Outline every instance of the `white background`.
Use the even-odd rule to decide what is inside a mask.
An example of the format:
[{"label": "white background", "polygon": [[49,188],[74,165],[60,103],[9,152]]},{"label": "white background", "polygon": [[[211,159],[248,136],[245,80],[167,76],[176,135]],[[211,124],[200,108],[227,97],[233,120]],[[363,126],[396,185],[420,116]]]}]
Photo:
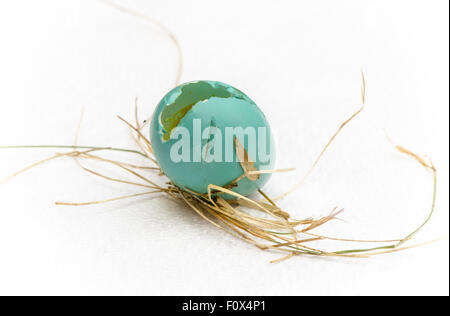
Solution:
[{"label": "white background", "polygon": [[[117,1],[121,4],[136,9],[164,23],[176,34],[183,48],[185,64],[182,80],[212,79],[229,83],[244,91],[263,109],[275,131],[278,149],[277,167],[297,167],[294,173],[274,175],[265,190],[273,196],[285,191],[300,179],[339,124],[360,106],[360,68],[367,77],[367,109],[341,134],[310,178],[300,189],[279,204],[296,218],[325,215],[336,205],[345,208],[341,221],[331,222],[319,231],[335,237],[385,239],[404,237],[425,219],[431,202],[432,176],[415,162],[396,152],[385,138],[384,128],[396,142],[432,158],[439,170],[437,214],[412,244],[448,235],[448,152],[449,105],[448,80],[448,1],[130,1]],[[86,207],[56,207],[54,201],[81,202],[140,192],[139,188],[109,183],[81,171],[71,159],[61,159],[25,173],[0,187],[0,294],[63,294],[294,295],[365,294],[388,295],[430,294],[449,295],[449,266],[448,239],[422,248],[369,259],[295,257],[278,265],[269,263],[281,255],[262,251],[210,226],[182,204],[160,196]],[[126,127],[116,117],[117,113],[131,120],[134,98],[138,96],[142,117],[149,116],[162,96],[172,87],[176,72],[176,52],[171,42],[157,27],[121,13],[96,1],[1,1],[0,12],[0,145],[29,144],[72,144],[81,109],[86,107],[79,144],[132,147]],[[55,150],[0,150],[0,179],[28,164],[53,154]],[[329,242],[322,244],[330,250],[355,246]],[[113,156],[132,162],[143,162],[132,155]]]}]

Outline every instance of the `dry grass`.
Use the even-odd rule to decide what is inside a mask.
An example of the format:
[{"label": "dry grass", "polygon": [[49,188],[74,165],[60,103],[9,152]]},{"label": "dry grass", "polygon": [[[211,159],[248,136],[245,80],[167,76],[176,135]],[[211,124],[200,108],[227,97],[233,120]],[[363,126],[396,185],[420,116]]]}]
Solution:
[{"label": "dry grass", "polygon": [[[264,250],[269,250],[283,253],[282,257],[271,262],[279,262],[297,255],[329,256],[363,258],[408,249],[416,246],[402,247],[404,243],[411,239],[430,219],[434,211],[436,196],[436,169],[431,162],[400,146],[395,146],[398,151],[412,158],[433,174],[433,194],[430,212],[428,218],[416,229],[405,237],[397,240],[365,240],[336,238],[313,233],[314,230],[336,219],[343,210],[333,209],[329,215],[319,218],[293,219],[287,211],[283,210],[269,197],[262,190],[258,190],[262,199],[252,199],[241,195],[231,190],[232,186],[222,187],[213,184],[209,185],[207,194],[201,194],[188,190],[182,190],[169,181],[163,186],[159,185],[147,175],[142,174],[143,169],[151,169],[159,171],[159,175],[153,176],[164,176],[154,156],[150,141],[145,137],[141,131],[145,123],[140,125],[136,103],[135,108],[135,125],[119,117],[129,127],[138,149],[125,149],[110,147],[86,147],[77,145],[78,135],[78,127],[74,146],[57,146],[57,148],[72,148],[73,151],[57,154],[33,164],[15,173],[0,183],[0,184],[30,169],[57,158],[70,157],[76,160],[79,167],[90,174],[106,180],[139,187],[146,190],[134,194],[110,198],[98,201],[82,202],[56,202],[57,205],[74,206],[82,206],[106,203],[152,194],[166,194],[174,199],[182,201],[199,216],[213,225]],[[312,242],[317,242],[323,240],[331,240],[348,243],[370,243],[383,245],[374,247],[336,251],[329,251],[310,246]],[[131,176],[134,180],[115,178],[83,166],[85,160],[93,160],[112,165],[123,170]],[[103,151],[119,151],[142,156],[148,160],[148,166],[142,166],[101,157],[96,153]],[[252,168],[253,164],[242,163],[243,175],[231,183],[235,183],[244,176],[254,179],[260,173]],[[363,108],[346,120],[341,126],[322,151],[307,175],[318,162],[329,146],[344,126],[352,120]],[[48,148],[56,146],[46,146],[13,146],[0,148]],[[279,169],[262,172],[286,172],[294,169]],[[236,199],[223,199],[222,194],[231,195]],[[278,198],[293,192],[298,185]],[[300,183],[304,182],[305,176]]]}]

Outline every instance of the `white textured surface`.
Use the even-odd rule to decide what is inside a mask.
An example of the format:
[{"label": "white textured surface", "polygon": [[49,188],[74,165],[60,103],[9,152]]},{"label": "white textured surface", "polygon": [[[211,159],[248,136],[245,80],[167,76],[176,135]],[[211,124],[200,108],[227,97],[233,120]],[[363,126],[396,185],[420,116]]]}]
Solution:
[{"label": "white textured surface", "polygon": [[[385,139],[383,129],[404,146],[433,158],[440,171],[436,216],[412,243],[448,235],[448,126],[448,1],[226,1],[123,1],[119,2],[164,22],[178,36],[184,52],[185,64],[182,80],[208,79],[224,81],[241,89],[258,103],[277,132],[279,167],[297,167],[296,173],[275,175],[265,189],[272,195],[283,192],[299,179],[339,124],[359,106],[360,67],[366,72],[368,89],[366,111],[340,135],[316,170],[302,188],[281,202],[282,206],[296,217],[321,216],[337,205],[344,207],[343,222],[333,222],[321,230],[330,235],[354,238],[393,238],[403,236],[425,219],[431,199],[431,176],[416,163],[396,153]],[[212,227],[179,203],[160,197],[79,208],[55,207],[53,201],[83,201],[101,199],[140,191],[136,188],[108,183],[80,171],[72,161],[63,159],[33,170],[0,187],[0,294],[226,294],[230,295],[383,294],[449,294],[449,268],[448,240],[415,250],[364,260],[297,257],[279,264],[268,263],[280,255],[261,251]],[[176,72],[176,56],[172,44],[157,28],[115,11],[96,1],[13,1],[0,3],[0,144],[72,143],[81,108],[87,109],[79,140],[81,144],[131,146],[126,129],[114,116],[118,114],[131,118],[134,97],[139,96],[142,115],[150,115],[154,106],[171,86]],[[0,155],[0,178],[54,152],[46,150],[1,150]],[[326,243],[331,248],[343,247],[334,243]]]}]

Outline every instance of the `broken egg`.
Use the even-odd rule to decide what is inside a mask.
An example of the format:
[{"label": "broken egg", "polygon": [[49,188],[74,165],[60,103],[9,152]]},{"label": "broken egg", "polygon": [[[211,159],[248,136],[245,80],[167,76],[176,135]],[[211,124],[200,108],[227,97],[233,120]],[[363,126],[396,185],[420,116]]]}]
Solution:
[{"label": "broken egg", "polygon": [[275,147],[270,127],[263,113],[253,101],[241,91],[229,85],[215,81],[196,81],[179,85],[164,96],[157,107],[153,115],[150,128],[150,140],[156,158],[164,174],[179,188],[203,194],[208,192],[208,185],[212,184],[227,188],[242,195],[247,196],[262,187],[270,177],[270,173],[261,173],[260,171],[273,169],[275,158]]}]

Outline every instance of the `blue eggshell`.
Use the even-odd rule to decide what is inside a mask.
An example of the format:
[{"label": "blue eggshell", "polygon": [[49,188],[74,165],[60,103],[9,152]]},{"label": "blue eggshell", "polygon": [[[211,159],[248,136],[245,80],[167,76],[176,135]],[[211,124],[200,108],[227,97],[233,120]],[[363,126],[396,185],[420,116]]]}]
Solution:
[{"label": "blue eggshell", "polygon": [[[194,191],[202,194],[207,193],[208,184],[214,184],[220,186],[226,186],[242,175],[244,171],[236,155],[234,138],[225,138],[231,128],[241,128],[245,131],[255,131],[255,142],[251,145],[247,134],[233,134],[244,147],[257,170],[273,169],[275,157],[275,151],[273,139],[270,127],[263,113],[251,99],[239,90],[229,85],[215,81],[196,81],[186,83],[178,86],[165,95],[160,102],[153,115],[150,128],[150,140],[157,160],[162,170],[171,181],[180,188]],[[259,178],[253,181],[245,177],[238,181],[236,186],[231,187],[233,191],[246,196],[254,192],[265,184],[272,174],[259,174]],[[183,129],[185,134],[174,132]],[[221,158],[212,161],[212,157]],[[180,146],[182,140],[185,146]],[[211,132],[208,128],[212,129],[216,132]],[[174,152],[178,158],[174,159]]]}]

